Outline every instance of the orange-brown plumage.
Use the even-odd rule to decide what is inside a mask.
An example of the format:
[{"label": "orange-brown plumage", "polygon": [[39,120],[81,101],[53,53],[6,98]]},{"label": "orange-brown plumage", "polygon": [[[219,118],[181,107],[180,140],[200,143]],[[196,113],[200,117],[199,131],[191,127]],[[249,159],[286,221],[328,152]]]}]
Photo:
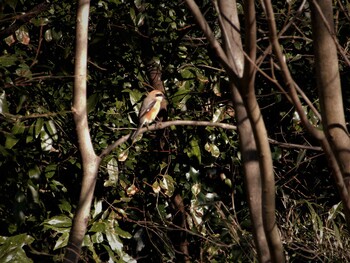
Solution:
[{"label": "orange-brown plumage", "polygon": [[159,113],[162,100],[166,97],[164,95],[161,91],[157,90],[152,90],[147,96],[142,103],[139,113],[139,122],[137,130],[134,133],[131,137],[131,140],[134,141],[143,125],[147,125],[154,121]]}]

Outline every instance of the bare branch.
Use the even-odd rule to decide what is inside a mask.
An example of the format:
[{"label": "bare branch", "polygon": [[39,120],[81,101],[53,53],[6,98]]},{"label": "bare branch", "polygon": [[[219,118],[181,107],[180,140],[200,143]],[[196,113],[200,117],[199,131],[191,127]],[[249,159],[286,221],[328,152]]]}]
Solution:
[{"label": "bare branch", "polygon": [[309,121],[305,113],[301,103],[298,96],[294,83],[295,83],[291,75],[288,67],[285,61],[278,38],[273,9],[272,5],[270,0],[264,0],[268,21],[270,32],[270,41],[274,50],[282,71],[283,78],[285,83],[289,90],[290,96],[303,124],[308,131],[316,138],[320,140],[324,137],[323,133],[315,128]]}]

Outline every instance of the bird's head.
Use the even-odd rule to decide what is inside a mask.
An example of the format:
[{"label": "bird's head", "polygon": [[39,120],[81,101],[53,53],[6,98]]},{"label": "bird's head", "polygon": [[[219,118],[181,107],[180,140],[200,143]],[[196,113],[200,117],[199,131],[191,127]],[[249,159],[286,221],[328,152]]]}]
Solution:
[{"label": "bird's head", "polygon": [[165,97],[163,93],[161,91],[157,90],[154,90],[150,92],[149,95],[151,97],[152,97],[157,100],[161,102]]}]

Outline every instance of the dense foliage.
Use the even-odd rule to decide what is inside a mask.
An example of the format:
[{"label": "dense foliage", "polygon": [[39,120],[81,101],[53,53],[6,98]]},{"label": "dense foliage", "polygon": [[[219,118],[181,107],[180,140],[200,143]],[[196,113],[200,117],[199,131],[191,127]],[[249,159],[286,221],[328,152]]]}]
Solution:
[{"label": "dense foliage", "polygon": [[[145,133],[142,139],[131,146],[127,143],[105,158],[100,169],[92,212],[84,244],[82,260],[100,262],[108,261],[171,262],[179,250],[180,240],[187,240],[192,262],[252,262],[255,258],[243,177],[240,166],[240,152],[235,131],[208,127],[176,126],[162,131]],[[1,38],[0,69],[0,216],[0,262],[9,256],[15,256],[18,262],[44,262],[61,259],[77,204],[81,178],[81,166],[71,108],[74,60],[75,19],[76,5],[70,1],[53,1],[29,20],[24,22],[18,17],[38,6],[39,1],[9,1],[1,4],[0,30],[5,30],[16,24],[19,28]],[[168,103],[168,119],[204,120],[236,124],[229,94],[227,78],[184,4],[180,2],[162,1],[93,1],[90,11],[88,81],[88,105],[90,130],[96,153],[100,152],[121,136],[130,133],[135,126],[138,106],[143,95],[148,89],[145,40],[151,38],[152,52],[161,65]],[[350,260],[346,251],[350,248],[348,231],[345,224],[339,199],[323,153],[301,126],[298,117],[279,89],[269,80],[258,73],[256,84],[256,91],[271,140],[277,186],[278,221],[288,259],[292,262],[341,261]],[[308,8],[300,14],[296,12],[301,1],[278,1],[275,6],[276,19],[281,30],[290,19],[295,20],[280,39],[295,80],[310,99],[317,105],[317,92],[314,86],[311,29]],[[280,80],[279,72],[272,71],[268,54],[263,53],[268,46],[265,18],[261,7],[257,4],[261,14],[258,21],[259,68]],[[349,16],[343,1],[336,1],[335,16],[340,45],[348,49]],[[207,19],[218,36],[220,32],[210,1],[203,1],[202,6]],[[186,225],[182,225],[176,201],[179,196],[184,201]],[[349,85],[348,67],[340,60],[343,85]],[[344,100],[348,114],[350,109],[350,93],[344,90]],[[309,118],[319,125],[317,117],[310,111]],[[141,28],[146,22],[148,26],[147,36]]]}]

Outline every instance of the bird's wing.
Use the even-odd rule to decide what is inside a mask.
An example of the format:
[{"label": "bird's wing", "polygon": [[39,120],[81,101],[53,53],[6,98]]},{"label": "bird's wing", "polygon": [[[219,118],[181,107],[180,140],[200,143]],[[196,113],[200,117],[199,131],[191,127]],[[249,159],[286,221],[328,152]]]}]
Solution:
[{"label": "bird's wing", "polygon": [[147,105],[142,105],[139,113],[139,119],[140,119],[148,112],[149,112],[156,103],[158,101],[154,100],[152,102]]}]

